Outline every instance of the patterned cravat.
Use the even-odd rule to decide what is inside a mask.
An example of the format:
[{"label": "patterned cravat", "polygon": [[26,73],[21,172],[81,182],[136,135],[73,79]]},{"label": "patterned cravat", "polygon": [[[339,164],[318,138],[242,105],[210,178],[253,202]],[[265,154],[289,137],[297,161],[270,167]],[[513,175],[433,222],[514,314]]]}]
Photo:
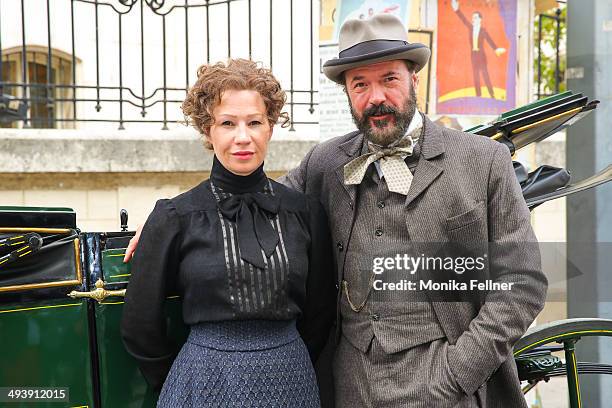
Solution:
[{"label": "patterned cravat", "polygon": [[389,191],[407,195],[413,178],[413,176],[404,160],[408,156],[412,155],[414,146],[420,136],[422,128],[422,123],[421,123],[413,129],[398,141],[388,146],[380,146],[368,141],[369,153],[360,156],[347,163],[344,167],[344,181],[346,185],[353,185],[360,184],[370,164],[378,161],[382,172],[386,181]]}]

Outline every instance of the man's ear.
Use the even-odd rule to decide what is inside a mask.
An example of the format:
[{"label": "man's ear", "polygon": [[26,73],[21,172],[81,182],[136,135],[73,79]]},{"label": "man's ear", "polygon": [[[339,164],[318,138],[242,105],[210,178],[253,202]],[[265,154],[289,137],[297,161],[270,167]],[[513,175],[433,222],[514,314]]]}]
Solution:
[{"label": "man's ear", "polygon": [[415,90],[418,89],[419,81],[419,76],[417,72],[414,72],[410,74],[411,80]]}]

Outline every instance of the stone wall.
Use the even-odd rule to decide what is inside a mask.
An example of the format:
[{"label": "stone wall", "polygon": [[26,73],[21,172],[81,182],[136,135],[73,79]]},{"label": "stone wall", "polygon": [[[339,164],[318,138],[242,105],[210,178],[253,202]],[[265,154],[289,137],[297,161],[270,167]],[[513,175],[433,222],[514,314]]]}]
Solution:
[{"label": "stone wall", "polygon": [[[75,130],[0,130],[0,205],[49,206],[61,206],[76,209],[78,226],[84,231],[110,231],[119,229],[119,210],[125,208],[129,214],[129,226],[131,230],[144,221],[157,199],[171,197],[191,188],[208,177],[212,161],[212,153],[204,149],[197,134],[189,129],[165,131],[154,135],[143,133],[123,131],[101,134]],[[298,164],[315,142],[296,134],[296,140],[271,140],[265,167],[271,177],[276,178]]]}]

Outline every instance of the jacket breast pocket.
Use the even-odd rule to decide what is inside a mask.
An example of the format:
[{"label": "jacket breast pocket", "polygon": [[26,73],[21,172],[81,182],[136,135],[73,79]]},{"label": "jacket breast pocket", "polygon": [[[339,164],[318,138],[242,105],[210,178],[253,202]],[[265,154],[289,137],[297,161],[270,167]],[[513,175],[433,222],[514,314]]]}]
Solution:
[{"label": "jacket breast pocket", "polygon": [[475,222],[484,218],[486,211],[485,201],[477,201],[473,207],[467,211],[455,216],[446,219],[446,231],[453,231],[458,229],[469,225],[475,223]]}]

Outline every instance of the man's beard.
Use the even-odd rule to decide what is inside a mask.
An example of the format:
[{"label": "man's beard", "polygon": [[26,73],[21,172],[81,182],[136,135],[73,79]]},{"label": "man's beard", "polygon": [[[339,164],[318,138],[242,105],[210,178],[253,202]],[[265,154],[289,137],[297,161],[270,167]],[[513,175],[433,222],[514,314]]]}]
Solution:
[{"label": "man's beard", "polygon": [[[411,86],[410,95],[405,101],[401,110],[384,104],[384,103],[377,106],[371,106],[364,111],[361,117],[358,116],[349,100],[349,103],[353,120],[357,127],[365,136],[367,140],[381,146],[387,146],[398,140],[404,136],[416,112],[416,93],[413,86]],[[373,126],[371,126],[370,116],[379,116],[387,114],[393,116],[394,122],[391,126],[387,127],[389,120],[373,120]]]}]

